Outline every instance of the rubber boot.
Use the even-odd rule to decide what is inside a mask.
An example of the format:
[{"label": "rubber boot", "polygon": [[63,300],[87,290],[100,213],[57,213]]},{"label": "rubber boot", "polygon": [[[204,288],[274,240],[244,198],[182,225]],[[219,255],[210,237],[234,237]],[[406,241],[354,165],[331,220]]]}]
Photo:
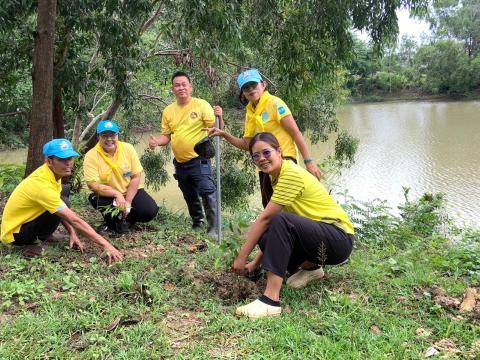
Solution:
[{"label": "rubber boot", "polygon": [[207,220],[207,232],[209,236],[217,236],[218,232],[217,217],[217,202],[215,193],[210,193],[212,194],[207,194],[202,196],[203,204],[204,204],[205,212]]},{"label": "rubber boot", "polygon": [[197,198],[193,200],[186,200],[187,205],[190,217],[191,217],[192,221],[192,229],[196,230],[202,228],[204,223],[204,216],[203,211],[200,200],[197,196]]}]

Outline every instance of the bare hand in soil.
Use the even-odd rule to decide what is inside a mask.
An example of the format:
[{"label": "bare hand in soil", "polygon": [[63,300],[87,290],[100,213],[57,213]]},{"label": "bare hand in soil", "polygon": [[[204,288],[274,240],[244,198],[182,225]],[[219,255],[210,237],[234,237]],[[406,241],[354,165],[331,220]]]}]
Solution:
[{"label": "bare hand in soil", "polygon": [[110,248],[106,249],[106,251],[108,258],[108,262],[110,266],[113,262],[124,260],[123,259],[123,257],[122,253],[112,246]]},{"label": "bare hand in soil", "polygon": [[78,249],[82,254],[84,251],[84,245],[80,240],[76,234],[72,232],[72,233],[70,236],[70,248],[74,249]]},{"label": "bare hand in soil", "polygon": [[245,271],[246,267],[246,259],[241,257],[237,256],[235,260],[234,259],[233,267],[232,267],[234,272],[239,275],[243,275]]},{"label": "bare hand in soil", "polygon": [[246,271],[249,273],[250,273],[254,272],[257,267],[257,266],[256,262],[252,261],[248,263],[245,266]]}]

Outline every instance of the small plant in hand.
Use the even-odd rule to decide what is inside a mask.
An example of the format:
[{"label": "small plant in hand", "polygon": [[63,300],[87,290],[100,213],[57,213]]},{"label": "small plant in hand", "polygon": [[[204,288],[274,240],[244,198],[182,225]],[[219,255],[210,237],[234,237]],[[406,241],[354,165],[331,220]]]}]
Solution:
[{"label": "small plant in hand", "polygon": [[99,206],[99,208],[102,214],[106,215],[108,214],[109,215],[113,218],[118,218],[122,215],[123,215],[125,209],[121,207],[110,204],[111,205]]}]

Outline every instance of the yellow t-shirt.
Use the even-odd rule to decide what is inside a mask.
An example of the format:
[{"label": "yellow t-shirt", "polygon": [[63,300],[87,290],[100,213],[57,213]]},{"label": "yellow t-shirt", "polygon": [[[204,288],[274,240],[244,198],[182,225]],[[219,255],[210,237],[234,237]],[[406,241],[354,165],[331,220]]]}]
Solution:
[{"label": "yellow t-shirt", "polygon": [[310,219],[335,225],[349,234],[353,234],[354,230],[353,226],[348,216],[342,208],[328,193],[324,186],[311,174],[306,170],[288,160],[283,160],[282,167],[277,182],[273,185],[273,193],[271,201],[284,206],[284,210]]},{"label": "yellow t-shirt", "polygon": [[[291,114],[291,112],[287,105],[278,97],[268,94],[270,99],[265,106],[265,108],[261,115],[261,117],[263,124],[263,129],[259,129],[257,125],[253,122],[256,121],[251,117],[246,116],[245,125],[244,137],[251,138],[258,132],[270,132],[274,134],[279,143],[284,157],[291,157],[297,160],[298,152],[294,140],[281,124],[281,119]],[[265,96],[265,92],[262,96]]]},{"label": "yellow t-shirt", "polygon": [[35,219],[45,212],[55,213],[67,207],[60,196],[61,190],[61,180],[56,180],[54,174],[46,164],[44,164],[34,171],[17,186],[9,198],[5,206],[2,218],[1,231],[0,240],[5,243],[10,243],[14,241],[13,234],[19,232],[22,225]]},{"label": "yellow t-shirt", "polygon": [[[83,164],[84,178],[87,183],[96,183],[109,185],[116,190],[125,193],[130,182],[131,176],[142,172],[143,168],[139,160],[137,152],[131,144],[123,142],[120,142],[122,147],[122,151],[117,150],[113,156],[103,152],[104,156],[108,157],[113,162],[117,163],[119,167],[119,171],[113,171],[110,166],[98,152],[96,148],[91,149],[86,153]],[[142,182],[139,187],[140,188],[144,187],[143,186]]]},{"label": "yellow t-shirt", "polygon": [[202,99],[192,97],[189,103],[183,106],[178,105],[176,102],[169,105],[165,108],[162,115],[161,134],[171,136],[171,145],[176,161],[183,163],[199,156],[193,149],[195,144],[206,136],[207,132],[201,129],[214,126],[215,120],[213,109],[208,102]]}]

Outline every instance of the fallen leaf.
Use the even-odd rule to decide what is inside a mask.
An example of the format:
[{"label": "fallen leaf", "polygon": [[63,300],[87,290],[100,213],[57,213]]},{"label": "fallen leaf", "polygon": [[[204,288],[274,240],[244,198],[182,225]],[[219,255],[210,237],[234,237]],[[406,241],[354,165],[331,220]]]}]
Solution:
[{"label": "fallen leaf", "polygon": [[96,296],[91,296],[89,299],[90,302],[95,302],[96,300]]},{"label": "fallen leaf", "polygon": [[52,294],[52,298],[56,300],[63,296],[63,293],[61,292],[56,291]]},{"label": "fallen leaf", "polygon": [[438,354],[439,352],[435,347],[431,346],[433,347],[429,347],[425,353],[425,355],[424,355],[426,358],[431,357]]},{"label": "fallen leaf", "polygon": [[291,307],[290,309],[289,305],[287,305],[283,308],[283,312],[286,314],[290,314],[291,312]]},{"label": "fallen leaf", "polygon": [[370,330],[373,334],[377,334],[377,335],[381,333],[381,329],[376,325],[372,325],[370,328]]},{"label": "fallen leaf", "polygon": [[113,322],[106,328],[104,329],[108,332],[110,332],[114,330],[119,324],[121,320],[121,319],[120,315],[119,317],[115,318]]},{"label": "fallen leaf", "polygon": [[417,330],[416,328],[416,335],[417,337],[421,337],[425,338],[430,336],[433,333],[431,332],[433,331],[422,328],[418,328]]},{"label": "fallen leaf", "polygon": [[456,345],[452,340],[448,339],[443,339],[434,343],[434,347],[438,349],[438,350],[445,351],[451,353],[456,353],[460,352]]},{"label": "fallen leaf", "polygon": [[442,288],[436,285],[434,285],[431,287],[431,291],[434,296],[446,296],[446,291]]},{"label": "fallen leaf", "polygon": [[188,245],[187,248],[188,252],[193,253],[197,251],[198,249],[196,245]]},{"label": "fallen leaf", "polygon": [[460,305],[459,307],[459,311],[462,312],[470,312],[474,309],[476,301],[477,293],[476,289],[474,288],[467,288],[464,293],[463,300]]},{"label": "fallen leaf", "polygon": [[174,289],[175,287],[175,285],[168,281],[166,282],[165,282],[163,287],[164,287],[165,290],[169,291]]}]

